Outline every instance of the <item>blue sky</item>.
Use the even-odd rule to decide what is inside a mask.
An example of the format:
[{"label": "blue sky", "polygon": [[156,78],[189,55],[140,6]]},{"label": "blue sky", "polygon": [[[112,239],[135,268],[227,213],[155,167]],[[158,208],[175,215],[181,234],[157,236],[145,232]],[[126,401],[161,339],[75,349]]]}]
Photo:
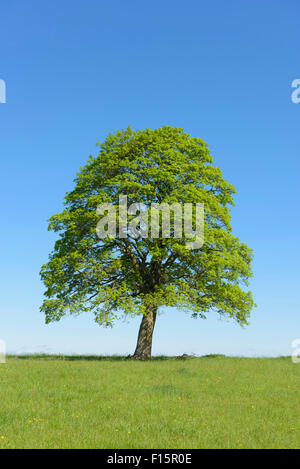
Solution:
[{"label": "blue sky", "polygon": [[251,286],[258,307],[254,310],[250,325],[245,329],[211,315],[206,321],[192,319],[179,311],[167,310],[158,318],[153,347],[153,354],[208,353],[223,353],[235,355],[270,355],[291,354],[291,341],[300,336],[299,264],[299,192],[300,106],[291,102],[291,82],[300,76],[300,6],[298,0],[278,1],[184,1],[171,0],[144,2],[136,1],[66,0],[49,2],[13,0],[0,5],[0,79],[6,80],[7,104],[0,104],[1,202],[0,336],[11,352],[39,351],[69,353],[133,353],[140,319],[122,322],[113,329],[102,329],[94,323],[92,315],[64,319],[59,323],[46,326],[39,310],[44,290],[39,278],[40,266],[46,261],[56,236],[47,231],[47,218],[61,210],[64,193],[71,189],[73,179],[90,154],[96,154],[95,142],[104,139],[109,132],[131,125],[135,128],[155,128],[165,125],[179,126],[208,142],[216,163],[222,170],[224,175],[237,189],[236,206],[232,211],[234,232],[255,251],[254,274]]}]

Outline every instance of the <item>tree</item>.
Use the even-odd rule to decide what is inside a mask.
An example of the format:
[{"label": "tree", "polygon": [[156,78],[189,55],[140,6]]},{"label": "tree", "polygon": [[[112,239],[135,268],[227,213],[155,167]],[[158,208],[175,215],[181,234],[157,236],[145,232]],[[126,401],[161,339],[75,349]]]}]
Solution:
[{"label": "tree", "polygon": [[[60,320],[63,315],[93,311],[97,324],[111,327],[121,315],[133,316],[141,315],[141,322],[134,359],[151,359],[152,335],[159,308],[166,306],[175,307],[190,312],[195,317],[205,318],[208,311],[214,311],[223,316],[231,317],[241,325],[248,324],[249,315],[254,304],[251,292],[243,289],[241,285],[247,285],[251,272],[252,251],[231,232],[229,205],[233,205],[234,187],[223,179],[221,170],[214,165],[207,145],[201,138],[193,138],[182,129],[165,126],[155,130],[134,131],[130,128],[109,135],[100,146],[98,157],[91,157],[77,175],[74,190],[66,194],[64,211],[51,217],[48,228],[60,234],[48,263],[42,266],[41,277],[47,289],[41,310],[45,313],[46,323]],[[170,236],[165,238],[160,230],[158,237],[137,237],[128,231],[125,237],[118,228],[116,235],[99,239],[96,230],[97,225],[107,215],[107,211],[97,212],[99,204],[107,203],[117,207],[115,214],[117,225],[122,220],[118,204],[120,195],[127,195],[128,204],[143,203],[149,208],[151,204],[204,203],[204,244],[193,249],[188,248],[186,236],[174,238],[175,214],[171,212],[170,223]],[[193,224],[196,216],[193,212]],[[107,219],[106,227],[111,222]]]}]

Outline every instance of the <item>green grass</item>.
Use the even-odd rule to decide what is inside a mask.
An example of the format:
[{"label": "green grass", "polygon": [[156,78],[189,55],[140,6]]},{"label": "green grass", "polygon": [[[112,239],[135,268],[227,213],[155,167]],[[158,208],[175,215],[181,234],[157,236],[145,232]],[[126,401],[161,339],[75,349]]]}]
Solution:
[{"label": "green grass", "polygon": [[220,356],[186,359],[156,359],[149,362],[126,361],[118,357],[105,358],[97,357],[8,357],[6,364],[0,365],[1,404],[0,409],[0,448],[261,448],[300,448],[300,416],[299,383],[300,365],[293,364],[289,358],[267,359],[228,358]]}]

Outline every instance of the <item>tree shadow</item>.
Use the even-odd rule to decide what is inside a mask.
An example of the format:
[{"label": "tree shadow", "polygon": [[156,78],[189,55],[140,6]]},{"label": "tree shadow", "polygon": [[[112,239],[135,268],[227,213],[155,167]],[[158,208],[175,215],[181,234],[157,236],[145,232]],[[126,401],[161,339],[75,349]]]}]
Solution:
[{"label": "tree shadow", "polygon": [[[139,361],[137,360],[133,360],[131,356],[111,355],[112,356],[100,355],[70,355],[38,354],[23,354],[21,355],[9,355],[8,358],[12,358],[24,360],[35,360],[60,361],[102,361]],[[154,356],[148,361],[152,361],[173,360],[179,357],[163,356]]]}]

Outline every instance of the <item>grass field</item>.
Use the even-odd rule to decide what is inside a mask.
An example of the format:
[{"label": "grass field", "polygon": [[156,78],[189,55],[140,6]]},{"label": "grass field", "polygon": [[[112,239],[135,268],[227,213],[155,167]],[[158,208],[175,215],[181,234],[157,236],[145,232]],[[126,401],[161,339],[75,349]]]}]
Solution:
[{"label": "grass field", "polygon": [[261,448],[300,448],[300,410],[299,385],[300,365],[293,364],[289,358],[267,359],[227,358],[222,356],[184,359],[155,359],[149,362],[134,362],[115,357],[108,358],[94,357],[8,357],[7,363],[0,366],[1,403],[0,412],[0,448]]}]

